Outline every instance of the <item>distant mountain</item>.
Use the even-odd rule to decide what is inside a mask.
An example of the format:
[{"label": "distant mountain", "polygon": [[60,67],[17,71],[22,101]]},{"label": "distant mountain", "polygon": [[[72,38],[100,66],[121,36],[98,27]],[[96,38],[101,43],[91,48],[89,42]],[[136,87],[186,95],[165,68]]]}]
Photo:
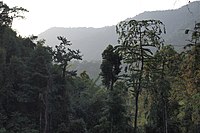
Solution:
[{"label": "distant mountain", "polygon": [[[108,44],[117,44],[117,39],[118,35],[117,35],[115,30],[115,26],[106,26],[108,27],[96,28],[87,28],[83,27],[75,28],[69,28],[55,27],[51,28],[40,34],[39,33],[39,38],[42,38],[46,40],[46,44],[51,45],[49,46],[54,46],[59,43],[57,40],[57,36],[64,36],[72,42],[72,48],[80,50],[84,56],[83,57],[84,60],[100,60],[101,58],[101,54]],[[145,12],[138,15],[134,17],[128,19],[134,19],[138,20],[151,19],[161,20],[165,25],[166,26],[167,34],[163,36],[165,40],[166,44],[170,44],[174,45],[177,50],[181,50],[183,46],[184,45],[188,43],[185,40],[189,39],[189,36],[184,34],[184,30],[188,28],[192,29],[194,26],[195,22],[199,22],[200,20],[200,1],[195,1],[197,2],[192,2],[178,9],[174,10],[157,11]]]},{"label": "distant mountain", "polygon": [[87,28],[83,27],[77,28],[65,28],[57,27],[51,28],[44,32],[39,35],[39,38],[43,38],[46,40],[46,44],[47,44],[51,46],[55,46],[55,44],[59,44],[59,41],[57,40],[57,36],[64,36],[72,42],[72,48],[75,49],[79,49],[83,55],[83,59],[86,60],[90,61],[93,60],[100,60],[102,51],[106,48],[108,44],[117,44],[117,35],[115,32],[115,26],[107,26],[109,27],[97,28]]},{"label": "distant mountain", "polygon": [[200,1],[194,1],[196,2],[192,2],[178,9],[174,10],[159,11],[145,12],[134,17],[133,19],[139,20],[148,19],[153,19],[160,20],[165,24],[166,30],[167,33],[163,36],[166,44],[172,44],[178,50],[180,50],[182,47],[183,46],[188,43],[186,40],[190,39],[190,36],[184,34],[185,29],[193,29],[195,22],[200,22]]}]

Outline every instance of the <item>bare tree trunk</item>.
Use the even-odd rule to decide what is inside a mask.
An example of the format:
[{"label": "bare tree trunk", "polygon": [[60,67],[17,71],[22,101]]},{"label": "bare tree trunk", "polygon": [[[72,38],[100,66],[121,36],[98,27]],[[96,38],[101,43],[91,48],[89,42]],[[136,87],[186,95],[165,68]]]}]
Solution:
[{"label": "bare tree trunk", "polygon": [[46,104],[45,109],[45,122],[44,133],[48,133],[48,131],[49,127],[48,129],[49,123],[48,125],[49,121],[48,123],[49,120],[49,118],[48,115],[49,117],[48,111],[49,113],[49,109],[48,106],[49,108],[48,101],[48,94],[47,93],[49,92],[45,92],[45,103],[46,101],[45,106]]},{"label": "bare tree trunk", "polygon": [[[164,98],[164,132],[167,133],[168,133],[168,127],[167,114],[166,100],[165,96]],[[162,81],[164,79],[164,75],[165,65],[165,58],[162,63]]]},{"label": "bare tree trunk", "polygon": [[45,104],[45,113],[44,111],[45,122],[44,133],[49,133],[50,131],[50,111],[49,96],[49,92],[52,87],[52,82],[53,84],[52,77],[52,76],[48,66],[46,66],[48,72],[47,87],[45,93],[44,106]]},{"label": "bare tree trunk", "polygon": [[138,111],[138,101],[139,95],[139,91],[136,92],[135,103],[135,115],[134,128],[134,133],[137,133],[137,125]]},{"label": "bare tree trunk", "polygon": [[[49,130],[48,128],[49,132],[50,133],[52,133],[52,118],[50,112],[49,114]],[[51,113],[51,108],[50,111]]]},{"label": "bare tree trunk", "polygon": [[40,133],[42,133],[42,111],[40,111],[40,130],[39,128]]},{"label": "bare tree trunk", "polygon": [[[114,82],[113,78],[111,81],[110,88],[109,99],[110,97],[111,102],[113,102],[112,96],[111,96],[113,92]],[[110,133],[113,133],[113,113],[112,115],[110,110],[110,115],[111,119],[110,117],[111,121],[110,127],[111,125],[110,129]]]},{"label": "bare tree trunk", "polygon": [[165,102],[165,108],[164,106],[165,112],[164,110],[165,114],[165,118],[164,116],[165,120],[165,133],[168,133],[168,126],[167,113],[166,100]]},{"label": "bare tree trunk", "polygon": [[62,71],[62,76],[65,81],[66,73],[66,67],[68,66],[64,65]]},{"label": "bare tree trunk", "polygon": [[113,118],[111,116],[111,122],[110,133],[113,133]]},{"label": "bare tree trunk", "polygon": [[141,65],[140,70],[140,74],[138,82],[138,84],[136,84],[136,89],[135,104],[135,114],[134,129],[134,133],[137,133],[137,124],[138,112],[138,108],[139,94],[140,93],[142,89],[141,85],[142,83],[142,79],[144,67],[144,53],[142,45],[142,37],[141,33],[142,35],[141,29],[140,27],[140,47],[141,61],[140,60]]}]

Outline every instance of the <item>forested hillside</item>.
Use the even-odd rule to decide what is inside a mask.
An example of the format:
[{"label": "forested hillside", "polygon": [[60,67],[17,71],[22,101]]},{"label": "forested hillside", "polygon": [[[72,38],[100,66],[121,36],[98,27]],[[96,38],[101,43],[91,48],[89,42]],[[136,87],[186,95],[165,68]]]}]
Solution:
[{"label": "forested hillside", "polygon": [[[18,18],[23,18],[22,13],[28,10],[18,7],[11,7],[0,1],[0,133],[199,133],[200,129],[200,22],[192,23],[193,27],[185,29],[183,33],[189,39],[189,43],[185,45],[182,52],[177,52],[172,45],[166,45],[162,37],[165,33],[170,34],[165,32],[165,25],[162,21],[150,19],[146,20],[137,20],[131,19],[120,22],[116,27],[116,34],[119,43],[116,45],[103,44],[107,46],[101,52],[100,78],[101,82],[97,84],[97,80],[91,79],[85,68],[78,75],[76,70],[71,63],[74,61],[79,61],[83,59],[82,51],[73,48],[73,43],[64,36],[56,36],[57,42],[53,48],[46,41],[37,39],[37,36],[26,37],[22,37],[15,32],[12,28],[13,19]],[[93,62],[95,68],[97,63]]]}]

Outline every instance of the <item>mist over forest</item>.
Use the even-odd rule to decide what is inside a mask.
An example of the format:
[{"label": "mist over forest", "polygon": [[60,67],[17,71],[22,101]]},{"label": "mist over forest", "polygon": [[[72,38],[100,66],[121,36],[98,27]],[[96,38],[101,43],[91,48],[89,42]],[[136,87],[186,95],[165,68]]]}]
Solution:
[{"label": "mist over forest", "polygon": [[0,1],[0,133],[200,133],[200,1],[190,2],[186,5],[178,9],[161,11],[146,11],[132,18],[128,18],[112,26],[106,26],[101,28],[83,27],[71,28],[53,27],[36,36],[22,37],[12,28],[13,20],[21,18],[23,22],[23,13],[29,10],[22,7],[11,7],[2,1]]},{"label": "mist over forest", "polygon": [[[101,28],[83,27],[68,28],[60,27],[53,27],[45,31],[37,36],[41,39],[45,39],[47,44],[51,46],[55,46],[58,43],[57,36],[64,36],[68,38],[73,44],[72,48],[76,49],[80,49],[80,50],[84,56],[83,55],[83,60],[92,61],[96,61],[101,60],[101,55],[102,51],[106,48],[106,46],[110,44],[115,45],[117,44],[118,35],[116,33],[116,26],[114,25],[112,26],[106,26]],[[132,18],[127,18],[127,20],[133,19],[138,20],[144,20],[153,19],[162,21],[165,25],[167,34],[162,35],[165,40],[165,44],[170,44],[174,46],[176,50],[181,51],[182,51],[184,46],[189,42],[185,41],[188,40],[190,36],[183,34],[184,30],[189,28],[190,30],[193,26],[194,28],[195,21],[197,21],[200,15],[199,6],[198,2],[193,2],[188,5],[183,6],[178,9],[161,11],[147,11],[137,15]]]},{"label": "mist over forest", "polygon": [[[72,42],[72,48],[80,50],[83,56],[84,63],[77,63],[79,62],[72,63],[72,68],[77,69],[79,74],[83,71],[87,71],[91,78],[94,79],[98,78],[100,71],[100,66],[102,58],[101,55],[103,50],[110,44],[114,45],[114,46],[118,44],[117,39],[118,41],[118,36],[116,33],[116,26],[114,25],[112,26],[106,26],[101,28],[83,27],[72,28],[56,27],[51,28],[38,35],[39,39],[45,39],[47,44],[52,47],[56,45],[59,41],[57,40],[57,36],[64,36]],[[190,38],[191,37],[184,33],[186,29],[192,29],[195,24],[196,18],[199,18],[200,14],[200,7],[198,2],[194,2],[177,9],[172,10],[154,11],[147,11],[137,15],[132,18],[127,18],[127,20],[135,19],[136,20],[146,20],[151,19],[160,20],[164,23],[166,30],[166,34],[161,35],[164,39],[166,45],[172,45],[177,52],[183,51],[184,46],[189,43]]]}]

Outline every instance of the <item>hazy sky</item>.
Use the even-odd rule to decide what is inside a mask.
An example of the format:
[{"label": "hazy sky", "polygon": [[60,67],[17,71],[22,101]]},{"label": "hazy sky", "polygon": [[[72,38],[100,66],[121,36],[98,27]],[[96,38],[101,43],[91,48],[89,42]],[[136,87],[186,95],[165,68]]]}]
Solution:
[{"label": "hazy sky", "polygon": [[117,24],[118,22],[130,17],[134,17],[136,15],[145,11],[162,10],[171,9],[175,9],[187,4],[189,0],[4,0],[2,1],[11,7],[16,6],[20,6],[25,8],[29,10],[29,12],[24,14],[26,18],[25,20],[15,20],[13,24],[13,28],[20,34],[23,36],[28,36],[32,34],[37,35],[51,27],[101,27],[113,25]]}]

